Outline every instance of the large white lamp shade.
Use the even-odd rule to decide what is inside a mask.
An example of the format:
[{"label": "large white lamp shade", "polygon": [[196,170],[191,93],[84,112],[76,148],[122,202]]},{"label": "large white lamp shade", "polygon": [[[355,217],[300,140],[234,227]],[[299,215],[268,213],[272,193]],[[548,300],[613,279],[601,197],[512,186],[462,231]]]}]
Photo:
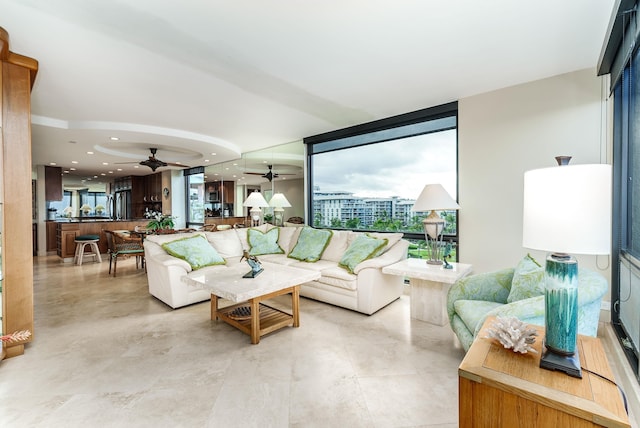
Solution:
[{"label": "large white lamp shade", "polygon": [[261,207],[268,207],[269,205],[263,196],[259,191],[253,191],[249,196],[244,202],[243,205],[245,207],[250,207],[250,214],[252,218],[252,222],[259,225],[261,218]]}]

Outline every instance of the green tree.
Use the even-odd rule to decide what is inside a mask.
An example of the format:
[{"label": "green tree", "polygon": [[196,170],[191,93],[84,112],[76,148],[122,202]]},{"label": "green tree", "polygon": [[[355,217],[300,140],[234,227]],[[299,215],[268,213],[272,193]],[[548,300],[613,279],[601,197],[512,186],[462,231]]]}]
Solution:
[{"label": "green tree", "polygon": [[321,227],[322,225],[323,216],[322,215],[320,212],[316,212],[314,216],[314,226],[317,227]]},{"label": "green tree", "polygon": [[349,229],[358,229],[361,225],[361,220],[358,218],[354,218],[347,220],[345,223],[345,227]]},{"label": "green tree", "polygon": [[342,222],[339,218],[332,218],[330,222],[331,229],[332,228],[341,228],[343,227]]}]

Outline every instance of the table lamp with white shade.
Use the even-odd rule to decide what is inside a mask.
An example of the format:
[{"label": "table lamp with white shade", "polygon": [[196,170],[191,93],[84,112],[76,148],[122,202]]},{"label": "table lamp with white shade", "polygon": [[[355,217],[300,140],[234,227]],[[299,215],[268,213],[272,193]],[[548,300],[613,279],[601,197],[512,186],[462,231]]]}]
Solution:
[{"label": "table lamp with white shade", "polygon": [[284,208],[291,207],[291,205],[285,196],[281,193],[275,193],[272,197],[269,202],[269,206],[274,207],[274,218],[276,226],[282,226],[284,213]]},{"label": "table lamp with white shade", "polygon": [[250,207],[251,226],[256,226],[260,225],[262,221],[262,212],[261,208],[270,206],[260,192],[256,190],[249,195],[242,205],[245,207]]},{"label": "table lamp with white shade", "polygon": [[452,210],[456,210],[460,208],[456,201],[448,194],[441,184],[428,184],[423,189],[413,207],[413,212],[425,212],[430,211],[430,215],[423,219],[423,226],[426,240],[430,247],[430,258],[426,263],[437,265],[443,264],[440,253],[442,241],[442,235],[446,225],[446,221],[435,211]]},{"label": "table lamp with white shade", "polygon": [[578,263],[570,253],[596,255],[610,253],[611,203],[612,170],[610,165],[603,164],[581,165],[568,165],[567,157],[557,158],[560,166],[527,171],[524,176],[523,239],[523,247],[552,252],[546,257],[545,274],[545,351],[541,359],[540,366],[547,369],[562,371],[573,377],[581,377],[580,360],[577,352],[578,310]]}]

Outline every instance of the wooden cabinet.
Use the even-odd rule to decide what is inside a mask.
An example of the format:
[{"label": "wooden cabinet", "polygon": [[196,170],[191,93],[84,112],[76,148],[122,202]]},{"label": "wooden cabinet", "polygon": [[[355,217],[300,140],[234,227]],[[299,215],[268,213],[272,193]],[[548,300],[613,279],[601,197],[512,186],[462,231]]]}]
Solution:
[{"label": "wooden cabinet", "polygon": [[75,253],[75,239],[79,234],[78,223],[57,223],[56,237],[57,249],[57,255],[64,259],[69,258],[73,258]]},{"label": "wooden cabinet", "polygon": [[62,167],[45,166],[45,197],[46,201],[61,201],[63,198],[62,173]]},{"label": "wooden cabinet", "polygon": [[630,427],[629,422],[620,393],[617,388],[603,348],[599,340],[593,337],[579,336],[578,347],[583,373],[583,379],[571,377],[561,372],[545,370],[539,367],[544,327],[538,327],[538,338],[534,346],[538,353],[518,354],[485,337],[494,319],[489,317],[459,367],[459,424],[460,428],[473,427],[592,427],[596,426],[617,427]]},{"label": "wooden cabinet", "polygon": [[[32,240],[26,239],[32,230],[32,219],[29,215],[32,211],[31,127],[30,96],[39,65],[36,60],[11,52],[9,48],[9,34],[0,27],[0,122],[0,198],[0,202],[11,201],[3,205],[1,244],[2,250],[2,330],[10,333],[21,330],[30,330],[35,336],[33,318],[33,257]],[[3,344],[2,354],[0,358],[21,355],[24,351],[24,344],[32,339]]]},{"label": "wooden cabinet", "polygon": [[53,221],[47,221],[46,224],[46,249],[47,253],[52,252],[57,252],[57,223]]}]

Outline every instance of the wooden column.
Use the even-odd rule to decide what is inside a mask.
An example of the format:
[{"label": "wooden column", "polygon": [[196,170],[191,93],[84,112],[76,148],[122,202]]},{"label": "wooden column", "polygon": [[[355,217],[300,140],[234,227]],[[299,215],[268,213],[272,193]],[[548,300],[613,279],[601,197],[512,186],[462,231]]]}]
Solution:
[{"label": "wooden column", "polygon": [[[9,49],[9,34],[0,27],[0,86],[2,105],[1,113],[0,160],[0,199],[3,203],[2,243],[3,271],[2,293],[3,311],[3,330],[8,334],[22,329],[33,332],[33,264],[31,200],[31,136],[30,97],[38,66],[37,60],[13,53]],[[24,342],[5,344],[4,353],[7,358],[24,353]]]}]

